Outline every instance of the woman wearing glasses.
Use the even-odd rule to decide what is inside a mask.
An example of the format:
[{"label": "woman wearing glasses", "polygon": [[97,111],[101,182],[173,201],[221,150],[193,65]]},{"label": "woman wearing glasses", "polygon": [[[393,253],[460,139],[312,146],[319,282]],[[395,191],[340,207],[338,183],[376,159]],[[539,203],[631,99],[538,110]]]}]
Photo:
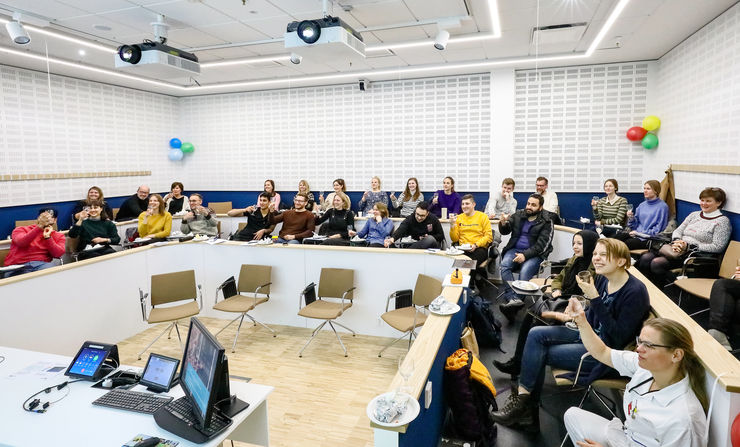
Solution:
[{"label": "woman wearing glasses", "polygon": [[[684,326],[670,319],[656,318],[648,320],[643,327],[637,340],[636,351],[622,351],[609,348],[594,331],[584,313],[580,310],[575,317],[583,343],[593,358],[617,370],[623,376],[631,377],[624,394],[623,405],[626,421],[615,418],[609,421],[602,417],[576,407],[568,409],[564,416],[564,422],[571,440],[579,447],[620,446],[673,447],[704,447],[708,441],[704,438],[706,423],[707,394],[704,387],[705,371],[694,350],[691,335]],[[578,309],[578,302],[571,299],[569,308]]]},{"label": "woman wearing glasses", "polygon": [[[596,244],[591,261],[597,275],[594,281],[585,282],[577,277],[577,281],[589,305],[586,315],[587,320],[596,330],[598,336],[605,344],[623,349],[634,340],[648,314],[650,306],[647,289],[642,282],[628,273],[631,253],[623,242],[613,239],[601,239]],[[539,326],[531,329],[525,343],[518,389],[511,393],[501,411],[492,414],[494,420],[506,426],[515,426],[530,431],[537,431],[539,427],[537,402],[543,385],[546,366],[550,365],[554,369],[576,371],[586,348],[581,341],[578,332],[565,326]],[[578,384],[587,384],[610,373],[617,374],[589,356],[583,362]]]}]

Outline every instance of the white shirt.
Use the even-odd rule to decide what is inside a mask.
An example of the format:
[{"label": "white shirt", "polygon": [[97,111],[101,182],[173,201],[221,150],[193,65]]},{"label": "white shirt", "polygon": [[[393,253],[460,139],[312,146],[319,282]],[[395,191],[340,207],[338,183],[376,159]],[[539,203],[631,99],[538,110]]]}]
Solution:
[{"label": "white shirt", "polygon": [[547,189],[543,195],[544,201],[543,208],[548,211],[553,213],[558,214],[558,201],[557,194],[553,191]]},{"label": "white shirt", "polygon": [[[708,441],[703,438],[706,427],[706,419],[702,406],[690,387],[688,376],[678,382],[660,390],[649,392],[652,381],[652,373],[638,366],[638,356],[637,352],[612,350],[611,359],[615,369],[623,376],[632,377],[627,385],[623,401],[624,413],[626,417],[623,428],[623,436],[627,437],[628,446],[663,447],[706,447]],[[607,436],[611,445],[623,445],[625,438],[611,440],[616,433],[610,431]]]}]

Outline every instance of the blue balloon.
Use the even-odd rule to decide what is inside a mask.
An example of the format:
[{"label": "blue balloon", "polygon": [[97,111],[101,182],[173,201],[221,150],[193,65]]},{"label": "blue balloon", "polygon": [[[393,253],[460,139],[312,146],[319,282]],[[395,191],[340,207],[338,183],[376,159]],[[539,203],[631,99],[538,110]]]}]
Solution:
[{"label": "blue balloon", "polygon": [[182,143],[180,139],[176,138],[172,138],[169,143],[170,147],[174,149],[178,149],[181,147]]},{"label": "blue balloon", "polygon": [[179,149],[170,149],[168,155],[169,160],[172,161],[179,161],[183,159],[184,155],[184,153]]}]

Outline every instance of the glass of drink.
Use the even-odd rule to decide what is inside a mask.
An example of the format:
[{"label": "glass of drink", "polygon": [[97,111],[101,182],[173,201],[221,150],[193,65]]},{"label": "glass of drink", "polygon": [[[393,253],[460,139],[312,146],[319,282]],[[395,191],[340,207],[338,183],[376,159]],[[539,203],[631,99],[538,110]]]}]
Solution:
[{"label": "glass of drink", "polygon": [[628,204],[627,207],[627,212],[633,212],[634,206],[632,204]]},{"label": "glass of drink", "polygon": [[593,196],[592,198],[592,202],[598,202],[599,200],[599,196]]},{"label": "glass of drink", "polygon": [[585,270],[577,273],[579,279],[584,282],[589,283],[591,282],[591,274],[589,271]]},{"label": "glass of drink", "polygon": [[402,376],[403,380],[403,385],[400,391],[403,392],[408,392],[408,382],[414,371],[414,362],[413,358],[406,355],[402,355],[398,361],[398,373]]},{"label": "glass of drink", "polygon": [[[578,304],[572,308],[570,313],[570,317],[573,318],[577,317],[580,313],[584,311],[588,305],[588,300],[584,296],[578,295],[573,295],[571,298],[577,299]],[[569,321],[564,325],[568,328],[572,330],[578,330],[578,328],[574,321]]]}]

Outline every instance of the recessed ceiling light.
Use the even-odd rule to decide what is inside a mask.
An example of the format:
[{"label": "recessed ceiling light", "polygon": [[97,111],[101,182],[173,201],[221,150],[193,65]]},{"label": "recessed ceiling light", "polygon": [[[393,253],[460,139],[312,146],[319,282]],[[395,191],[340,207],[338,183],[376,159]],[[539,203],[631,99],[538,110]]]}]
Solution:
[{"label": "recessed ceiling light", "polygon": [[95,30],[102,31],[111,31],[112,29],[111,27],[106,25],[100,24],[95,24],[92,26]]},{"label": "recessed ceiling light", "polygon": [[85,56],[86,54],[85,50],[84,49],[80,49],[79,51],[78,49],[78,54],[81,56]]}]

